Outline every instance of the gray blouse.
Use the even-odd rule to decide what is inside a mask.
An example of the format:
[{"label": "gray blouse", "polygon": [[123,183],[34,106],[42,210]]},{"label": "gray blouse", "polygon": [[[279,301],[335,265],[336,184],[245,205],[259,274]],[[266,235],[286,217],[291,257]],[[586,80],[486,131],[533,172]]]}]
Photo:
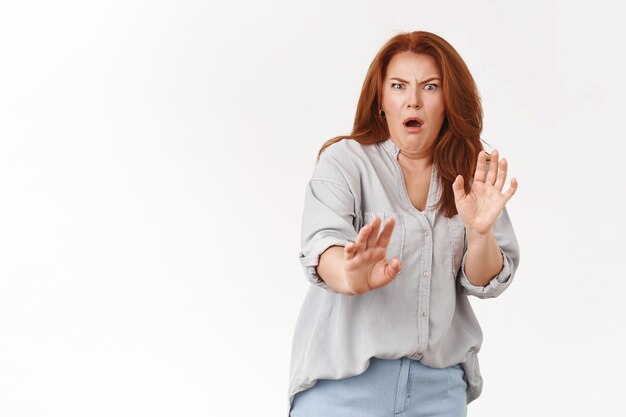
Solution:
[{"label": "gray blouse", "polygon": [[[504,259],[502,271],[484,287],[471,284],[464,272],[467,243],[464,225],[458,214],[449,219],[433,208],[441,192],[436,169],[433,163],[425,211],[418,211],[410,202],[401,168],[397,160],[399,149],[391,139],[374,145],[362,145],[355,140],[345,139],[331,145],[323,152],[306,189],[302,221],[300,261],[306,278],[312,283],[302,304],[293,337],[288,395],[289,410],[295,394],[314,385],[318,379],[341,379],[363,373],[369,365],[370,358],[395,359],[405,357],[417,360],[430,367],[442,368],[461,363],[467,385],[467,404],[479,397],[482,390],[482,380],[477,357],[482,341],[482,332],[468,299],[469,295],[489,299],[500,295],[511,283],[519,262],[519,247],[506,208],[494,224],[495,237]],[[358,232],[376,214],[384,222],[392,216],[396,222],[387,251],[388,261],[397,256],[403,263],[402,271],[390,284],[363,294],[351,296],[338,293],[327,286],[316,271],[320,255],[329,247],[355,241]]]}]

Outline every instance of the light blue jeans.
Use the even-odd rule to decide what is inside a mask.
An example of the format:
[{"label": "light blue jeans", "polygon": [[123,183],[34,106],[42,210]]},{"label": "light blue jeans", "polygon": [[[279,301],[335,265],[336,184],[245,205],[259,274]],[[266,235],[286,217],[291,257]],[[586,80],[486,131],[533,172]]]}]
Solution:
[{"label": "light blue jeans", "polygon": [[463,378],[464,372],[459,364],[444,368],[432,368],[422,364],[419,360],[413,360],[406,358],[391,360],[372,358],[368,369],[360,375],[338,380],[321,379],[313,386],[296,394],[292,402],[290,417],[453,417],[466,417],[467,412],[466,395],[467,385]]}]

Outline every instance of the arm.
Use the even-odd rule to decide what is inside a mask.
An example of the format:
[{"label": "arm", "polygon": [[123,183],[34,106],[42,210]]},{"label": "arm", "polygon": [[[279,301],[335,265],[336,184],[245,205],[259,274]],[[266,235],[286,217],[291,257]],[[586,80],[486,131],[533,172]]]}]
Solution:
[{"label": "arm", "polygon": [[355,241],[357,234],[352,222],[355,215],[349,207],[352,199],[350,192],[346,189],[334,182],[325,180],[311,179],[308,184],[302,221],[300,261],[303,267],[307,280],[324,289],[338,293],[347,293],[343,272],[343,254],[344,248],[349,241]]},{"label": "arm", "polygon": [[301,250],[299,257],[307,280],[324,289],[337,293],[345,293],[346,289],[342,282],[343,261],[342,254],[347,242],[354,242],[357,236],[356,227],[357,221],[355,208],[356,204],[356,199],[341,171],[339,164],[329,155],[327,150],[321,156],[315,168],[313,175],[306,188],[301,227]]},{"label": "arm", "polygon": [[457,210],[465,225],[467,249],[463,256],[459,275],[464,294],[485,298],[495,297],[504,291],[512,281],[512,277],[519,262],[519,248],[505,205],[515,192],[518,184],[515,178],[511,181],[511,186],[506,192],[502,193],[508,166],[506,159],[498,160],[498,153],[495,149],[491,156],[491,163],[487,162],[484,150],[479,153],[475,174],[469,193],[465,193],[463,177],[459,175],[453,184]]},{"label": "arm", "polygon": [[395,224],[395,219],[389,219],[380,231],[381,219],[376,217],[357,232],[357,227],[361,220],[356,215],[357,198],[341,173],[341,169],[331,157],[321,157],[313,177],[307,188],[302,227],[302,250],[300,255],[307,279],[316,285],[329,291],[346,295],[359,295],[386,285],[396,278],[402,267],[401,261],[394,257],[390,262],[386,258],[386,252]]},{"label": "arm", "polygon": [[[482,299],[487,298],[493,298],[499,296],[512,282],[519,264],[520,256],[519,246],[506,208],[506,206],[493,227],[493,234],[500,259],[501,268],[494,275],[492,270],[487,273],[492,278],[482,282],[470,281],[470,276],[474,281],[475,277],[467,265],[470,255],[469,238],[468,241],[468,248],[464,254],[458,276],[459,281],[462,286],[463,293],[466,295],[472,295]],[[480,265],[481,261],[479,252],[474,252],[476,264]]]},{"label": "arm", "polygon": [[320,258],[317,270],[318,273],[327,285],[336,292],[348,295],[353,295],[346,281],[345,273],[344,248],[343,246],[333,246],[324,251]]},{"label": "arm", "polygon": [[467,230],[468,248],[465,263],[465,273],[470,283],[476,286],[484,286],[501,271],[504,264],[502,255],[496,241],[493,229],[484,234]]}]

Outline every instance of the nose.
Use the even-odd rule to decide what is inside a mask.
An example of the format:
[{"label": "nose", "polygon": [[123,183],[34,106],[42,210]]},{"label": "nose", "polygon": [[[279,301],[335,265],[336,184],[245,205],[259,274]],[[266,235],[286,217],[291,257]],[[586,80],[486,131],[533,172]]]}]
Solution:
[{"label": "nose", "polygon": [[414,85],[412,88],[411,93],[409,99],[409,105],[408,103],[409,108],[413,107],[418,109],[421,105],[421,97],[419,87]]}]

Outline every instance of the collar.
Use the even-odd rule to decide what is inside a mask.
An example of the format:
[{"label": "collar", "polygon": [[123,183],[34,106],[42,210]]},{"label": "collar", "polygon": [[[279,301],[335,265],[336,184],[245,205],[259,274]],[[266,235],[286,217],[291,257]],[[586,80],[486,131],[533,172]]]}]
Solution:
[{"label": "collar", "polygon": [[393,141],[389,138],[382,142],[381,141],[381,145],[393,159],[397,161],[398,155],[400,151],[400,150]]}]

